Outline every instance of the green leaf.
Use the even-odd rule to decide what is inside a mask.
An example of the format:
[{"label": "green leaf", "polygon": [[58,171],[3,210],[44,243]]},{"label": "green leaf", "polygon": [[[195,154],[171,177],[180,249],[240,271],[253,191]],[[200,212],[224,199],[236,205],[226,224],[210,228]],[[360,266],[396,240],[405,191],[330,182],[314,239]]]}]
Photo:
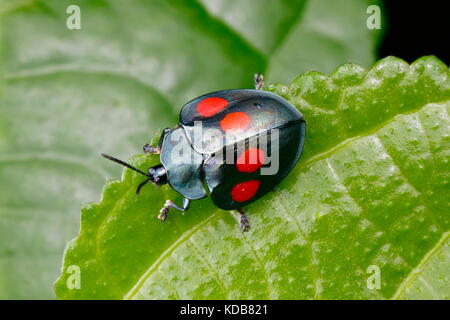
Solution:
[{"label": "green leaf", "polygon": [[[80,235],[67,246],[61,278],[56,282],[57,297],[63,299],[119,298],[132,299],[326,299],[433,298],[449,296],[448,269],[449,262],[448,241],[450,222],[448,211],[450,136],[448,111],[450,107],[450,73],[448,67],[434,57],[423,57],[411,65],[399,59],[390,57],[380,61],[369,71],[355,64],[346,64],[338,68],[329,76],[316,72],[308,72],[298,77],[291,86],[273,85],[266,88],[283,96],[304,113],[307,123],[307,137],[303,157],[297,166],[276,190],[246,208],[252,227],[248,233],[240,232],[237,213],[219,210],[207,199],[195,201],[185,216],[172,212],[165,224],[158,223],[156,216],[165,199],[182,200],[170,187],[159,188],[147,187],[138,198],[133,192],[142,178],[126,168],[121,181],[110,181],[105,187],[101,203],[87,204],[82,210]],[[139,155],[132,158],[132,163],[143,170],[159,161],[156,156]],[[67,289],[72,277],[67,268],[73,265],[80,267],[81,286],[79,290]],[[371,286],[374,266],[379,269],[380,288]]]},{"label": "green leaf", "polygon": [[403,282],[394,296],[395,299],[411,299],[418,300],[429,299],[450,300],[450,291],[448,287],[450,281],[448,271],[450,268],[450,234],[448,231],[430,252],[429,252]]},{"label": "green leaf", "polygon": [[[326,72],[349,60],[368,66],[373,63],[378,32],[366,28],[366,7],[373,1],[357,0],[274,1],[270,0],[246,1],[88,0],[4,0],[0,2],[1,26],[0,185],[0,298],[53,298],[52,283],[57,276],[62,252],[66,243],[78,233],[79,209],[83,201],[98,201],[105,177],[117,177],[120,171],[97,154],[103,151],[124,158],[136,152],[164,127],[176,125],[178,109],[187,101],[206,92],[230,88],[251,88],[253,72],[263,72],[269,81],[291,81],[295,75],[311,68]],[[81,7],[81,30],[66,29],[67,7],[74,4]],[[127,280],[108,296],[117,297],[130,285]],[[159,203],[159,199],[153,206],[142,200],[150,217]],[[152,237],[154,245],[164,249],[167,245]],[[175,239],[179,235],[174,231],[168,231],[170,235]],[[135,276],[144,268],[140,265],[134,272]],[[95,289],[98,297],[106,294]],[[197,219],[208,216],[206,212]]]}]

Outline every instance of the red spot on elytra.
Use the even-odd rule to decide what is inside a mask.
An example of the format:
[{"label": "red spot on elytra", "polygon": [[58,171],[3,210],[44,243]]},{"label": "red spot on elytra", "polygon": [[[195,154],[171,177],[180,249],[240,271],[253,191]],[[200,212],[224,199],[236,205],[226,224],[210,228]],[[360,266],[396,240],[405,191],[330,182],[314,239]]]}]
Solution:
[{"label": "red spot on elytra", "polygon": [[220,125],[222,129],[224,132],[233,131],[241,131],[245,130],[249,126],[250,122],[251,121],[249,116],[244,112],[233,112],[228,114],[220,121]]},{"label": "red spot on elytra", "polygon": [[197,106],[197,110],[200,115],[204,117],[209,117],[219,112],[225,108],[228,104],[228,101],[224,99],[216,97],[208,97],[199,102]]},{"label": "red spot on elytra", "polygon": [[259,188],[260,184],[260,181],[256,180],[250,180],[240,183],[237,184],[232,188],[231,193],[232,199],[237,202],[244,202],[252,198],[256,193]]},{"label": "red spot on elytra", "polygon": [[252,148],[245,150],[238,158],[236,164],[238,171],[243,172],[251,173],[255,171],[264,164],[265,159],[265,155],[263,150],[256,148]]}]

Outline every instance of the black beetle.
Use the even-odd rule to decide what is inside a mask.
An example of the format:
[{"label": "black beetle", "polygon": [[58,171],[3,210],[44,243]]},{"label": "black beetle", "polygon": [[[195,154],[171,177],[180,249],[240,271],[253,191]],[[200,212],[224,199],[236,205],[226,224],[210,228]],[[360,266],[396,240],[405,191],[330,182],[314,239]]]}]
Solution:
[{"label": "black beetle", "polygon": [[302,114],[284,99],[273,93],[262,90],[262,75],[255,74],[255,89],[239,89],[218,91],[201,96],[184,105],[180,113],[180,122],[177,128],[164,130],[157,146],[145,145],[144,152],[159,154],[161,164],[148,168],[148,174],[116,158],[102,154],[106,158],[121,164],[148,177],[137,187],[137,194],[144,185],[149,182],[159,186],[167,183],[184,197],[181,208],[170,200],[166,201],[158,217],[163,222],[166,218],[170,207],[182,211],[186,211],[191,200],[196,200],[207,196],[208,191],[215,205],[224,210],[237,209],[241,214],[241,227],[244,232],[249,227],[248,220],[242,208],[258,199],[278,185],[293,168],[299,159],[304,143],[306,125]]}]

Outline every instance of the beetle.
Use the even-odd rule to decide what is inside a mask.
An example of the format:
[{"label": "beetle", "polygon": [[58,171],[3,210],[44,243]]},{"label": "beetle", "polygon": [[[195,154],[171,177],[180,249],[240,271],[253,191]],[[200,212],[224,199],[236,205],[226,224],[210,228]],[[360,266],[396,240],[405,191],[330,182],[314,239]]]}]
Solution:
[{"label": "beetle", "polygon": [[254,74],[255,89],[236,89],[219,91],[200,96],[185,104],[180,112],[180,120],[178,126],[173,129],[164,129],[156,147],[146,143],[143,148],[145,153],[159,154],[161,163],[148,169],[148,174],[121,160],[102,153],[104,157],[129,168],[147,177],[137,186],[136,195],[148,181],[157,186],[168,184],[183,197],[183,205],[179,206],[169,199],[165,202],[158,216],[161,222],[165,222],[170,208],[187,212],[191,201],[203,198],[209,194],[214,204],[222,210],[237,210],[240,214],[241,230],[245,231],[249,229],[249,223],[243,207],[253,202],[275,188],[288,174],[299,160],[303,147],[306,131],[306,123],[302,114],[286,100],[276,94],[263,90],[263,77],[259,74]]}]

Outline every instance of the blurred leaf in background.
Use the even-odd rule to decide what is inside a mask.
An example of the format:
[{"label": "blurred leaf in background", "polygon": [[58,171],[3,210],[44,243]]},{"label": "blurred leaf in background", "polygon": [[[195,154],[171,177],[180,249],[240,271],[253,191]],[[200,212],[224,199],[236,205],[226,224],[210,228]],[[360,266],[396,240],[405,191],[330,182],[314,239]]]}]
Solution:
[{"label": "blurred leaf in background", "polygon": [[[299,73],[311,69],[328,72],[347,60],[369,67],[374,61],[378,33],[366,28],[366,8],[372,1],[357,0],[233,1],[218,0],[188,1],[52,0],[5,0],[0,2],[1,22],[1,49],[0,163],[0,298],[54,298],[52,283],[59,273],[62,251],[68,241],[77,235],[79,227],[79,210],[83,201],[97,201],[106,177],[118,177],[120,169],[100,158],[98,152],[107,152],[125,159],[138,152],[162,127],[176,125],[178,109],[189,99],[214,90],[251,87],[253,72],[263,72],[267,80],[289,82]],[[66,29],[67,7],[75,3],[81,7],[81,30]],[[150,213],[158,204],[147,204]]]}]

